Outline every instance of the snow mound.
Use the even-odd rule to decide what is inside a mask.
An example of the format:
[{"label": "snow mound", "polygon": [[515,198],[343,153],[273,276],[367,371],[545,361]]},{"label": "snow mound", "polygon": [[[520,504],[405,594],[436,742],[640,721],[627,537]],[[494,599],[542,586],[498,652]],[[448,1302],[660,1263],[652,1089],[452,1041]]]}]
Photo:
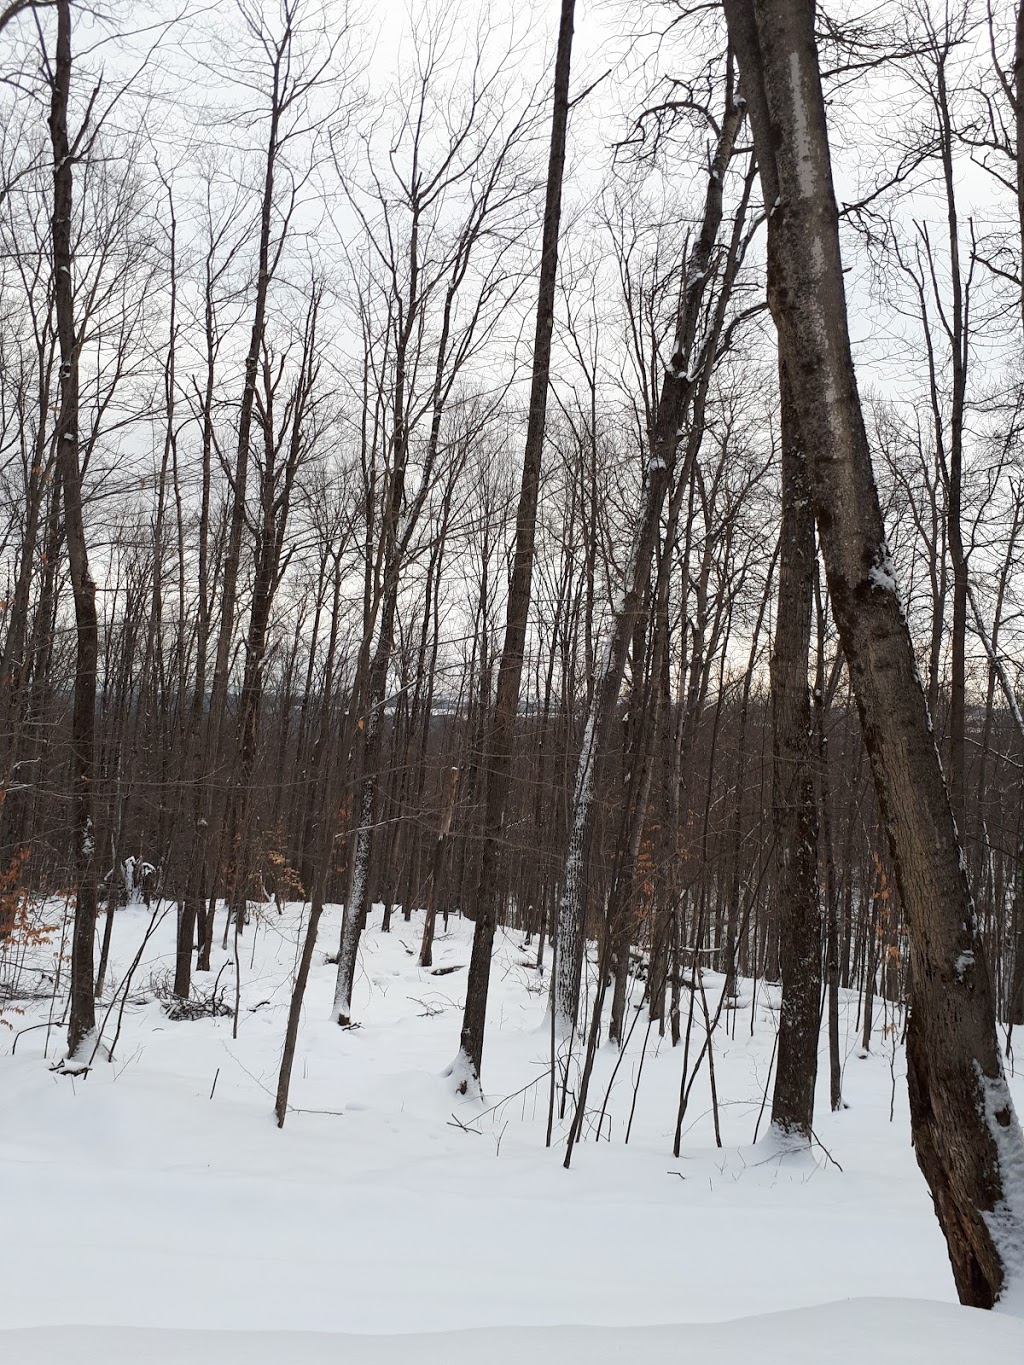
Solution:
[{"label": "snow mound", "polygon": [[355,1336],[323,1333],[198,1331],[107,1327],[48,1327],[0,1332],[0,1359],[30,1365],[146,1365],[338,1365],[480,1365],[522,1365],[620,1365],[621,1361],[642,1360],[648,1365],[677,1365],[682,1355],[726,1365],[864,1365],[959,1365],[968,1360],[1020,1360],[1024,1351],[1024,1320],[919,1299],[853,1299],[842,1302],[719,1323],[613,1329],[572,1326],[489,1328],[453,1332],[386,1336]]}]

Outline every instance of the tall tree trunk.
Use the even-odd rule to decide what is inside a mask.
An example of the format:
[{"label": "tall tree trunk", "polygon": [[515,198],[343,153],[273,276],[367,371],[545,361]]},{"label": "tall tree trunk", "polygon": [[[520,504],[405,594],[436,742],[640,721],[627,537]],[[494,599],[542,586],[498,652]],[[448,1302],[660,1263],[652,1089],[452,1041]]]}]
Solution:
[{"label": "tall tree trunk", "polygon": [[1004,1290],[1007,1270],[1024,1252],[1024,1211],[1013,1174],[1024,1166],[1024,1140],[1010,1099],[996,1036],[991,988],[959,844],[905,617],[899,603],[883,527],[850,347],[828,139],[815,40],[813,0],[725,0],[730,37],[739,58],[767,205],[779,220],[769,270],[769,299],[810,464],[812,495],[833,607],[846,658],[911,937],[913,996],[907,1046],[912,1133],[918,1161],[931,1190],[962,1302],[990,1308]]},{"label": "tall tree trunk", "polygon": [[[1020,3],[1017,8],[1015,30],[1015,39],[1011,101],[1014,115],[1017,206],[1018,226],[1018,250],[1024,253],[1024,3]],[[1022,328],[1024,328],[1024,268],[1020,272],[1020,304]]]},{"label": "tall tree trunk", "polygon": [[76,622],[76,653],[72,743],[72,842],[75,868],[76,906],[72,951],[68,1054],[71,1059],[80,1054],[95,1028],[94,985],[94,941],[97,906],[97,877],[94,820],[96,697],[98,662],[98,626],[94,584],[90,572],[84,520],[79,445],[79,342],[75,325],[73,234],[73,165],[88,128],[83,124],[72,147],[68,127],[72,63],[70,2],[63,0],[57,6],[57,39],[51,86],[50,130],[54,167],[54,193],[52,221],[53,281],[56,320],[60,346],[60,409],[55,430],[64,499],[64,513]]},{"label": "tall tree trunk", "polygon": [[814,785],[814,749],[808,676],[811,616],[814,591],[816,555],[806,456],[801,442],[787,374],[780,363],[782,491],[778,599],[771,682],[774,729],[773,758],[773,799],[776,914],[779,922],[782,995],[772,1116],[774,1128],[811,1140],[820,1017],[822,931],[817,882],[817,814]]},{"label": "tall tree trunk", "polygon": [[[709,175],[701,231],[685,265],[685,286],[677,320],[673,356],[664,374],[653,428],[642,512],[629,558],[622,604],[616,610],[597,665],[577,768],[557,925],[558,951],[553,989],[556,1031],[567,1038],[575,1028],[582,967],[588,860],[595,818],[595,793],[599,785],[599,766],[610,741],[630,637],[637,626],[649,584],[651,564],[657,542],[665,497],[673,481],[680,437],[699,384],[713,365],[715,345],[725,317],[722,305],[729,289],[724,282],[710,341],[696,356],[699,323],[723,216],[723,185],[744,115],[730,84],[726,92],[726,107]],[[695,458],[696,442],[688,442],[688,456]],[[735,270],[737,241],[730,261]],[[679,481],[684,483],[689,471],[682,471]]]},{"label": "tall tree trunk", "polygon": [[818,563],[814,563],[814,592],[816,619],[816,662],[813,710],[814,714],[817,769],[816,798],[819,816],[819,845],[825,896],[827,1019],[830,1083],[830,1106],[833,1112],[842,1108],[839,1014],[839,913],[831,819],[828,739],[826,721],[832,696],[840,674],[839,661],[833,672],[832,685],[826,685],[825,666],[825,617]]},{"label": "tall tree trunk", "polygon": [[251,812],[268,637],[272,607],[285,568],[284,549],[295,479],[306,451],[306,427],[316,379],[316,331],[319,296],[315,287],[307,311],[299,370],[286,401],[280,430],[275,428],[275,399],[280,370],[272,370],[268,348],[264,348],[262,392],[258,415],[264,446],[260,485],[261,518],[254,551],[254,575],[245,649],[245,663],[239,699],[238,742],[234,790],[230,814],[230,854],[232,875],[229,881],[229,901],[237,929],[244,923],[251,857]]},{"label": "tall tree trunk", "polygon": [[[963,479],[963,445],[970,339],[970,273],[965,281],[961,267],[954,159],[955,132],[952,121],[947,84],[947,64],[953,49],[948,27],[939,35],[932,30],[928,20],[932,50],[925,59],[935,61],[935,78],[931,96],[935,111],[947,217],[947,246],[949,254],[950,297],[947,311],[938,296],[935,301],[950,347],[950,404],[948,422],[948,462],[932,361],[932,383],[937,447],[946,489],[946,529],[952,570],[953,596],[950,641],[949,794],[962,845],[966,849],[966,644],[968,569],[962,529]],[[925,248],[931,261],[931,246],[926,237]]]},{"label": "tall tree trunk", "polygon": [[311,852],[312,874],[310,914],[291,997],[275,1102],[275,1110],[278,1126],[283,1127],[287,1112],[292,1070],[304,997],[324,907],[338,823],[338,784],[335,764],[338,741],[337,728],[332,722],[331,710],[335,692],[334,676],[339,637],[342,572],[340,556],[335,562],[330,628],[320,702],[320,733],[314,746],[311,763],[310,784],[313,790],[312,808],[320,812],[320,823],[313,833],[319,847]]},{"label": "tall tree trunk", "polygon": [[49,426],[51,401],[50,373],[43,343],[37,343],[39,378],[35,438],[26,452],[25,499],[23,526],[15,585],[7,610],[6,633],[0,658],[0,786],[5,794],[0,803],[0,872],[7,868],[18,855],[18,835],[25,794],[19,775],[19,761],[24,747],[26,706],[28,701],[30,669],[29,631],[32,586],[40,556],[40,542],[45,529],[46,498],[52,484],[59,450],[55,449]]},{"label": "tall tree trunk", "polygon": [[[186,998],[190,990],[192,938],[199,905],[209,895],[211,922],[204,926],[207,965],[222,845],[227,784],[223,780],[227,749],[225,731],[238,582],[246,521],[246,498],[259,367],[265,341],[267,304],[272,276],[281,255],[281,242],[273,243],[276,171],[281,150],[281,120],[293,91],[289,78],[292,43],[291,11],[286,11],[284,32],[276,39],[266,32],[261,35],[270,66],[271,88],[268,131],[264,155],[255,294],[238,419],[228,537],[221,573],[221,611],[208,709],[206,713],[203,760],[205,770],[196,784],[196,816],[190,860],[190,882],[180,916],[174,988],[175,994]],[[206,679],[196,677],[197,698]]]},{"label": "tall tree trunk", "polygon": [[462,1091],[480,1082],[491,956],[499,896],[494,874],[502,836],[531,595],[540,476],[544,439],[557,273],[562,186],[569,107],[569,85],[575,0],[562,0],[555,70],[553,105],[529,409],[503,649],[500,662],[491,733],[488,738],[484,836],[474,932],[459,1055],[450,1071]]}]

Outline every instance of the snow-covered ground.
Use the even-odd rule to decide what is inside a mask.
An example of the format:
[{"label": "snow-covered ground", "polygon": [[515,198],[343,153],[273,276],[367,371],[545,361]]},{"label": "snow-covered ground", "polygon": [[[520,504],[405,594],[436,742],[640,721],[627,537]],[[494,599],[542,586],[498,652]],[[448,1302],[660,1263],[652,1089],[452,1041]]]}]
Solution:
[{"label": "snow-covered ground", "polygon": [[[591,1123],[567,1173],[562,1166],[568,1121],[555,1121],[552,1148],[546,1150],[549,1046],[542,989],[520,935],[499,935],[492,981],[484,1101],[456,1096],[443,1070],[456,1054],[472,926],[456,919],[435,948],[435,975],[416,966],[421,918],[365,932],[354,1009],[361,1026],[344,1032],[328,1020],[335,972],[323,955],[337,947],[340,913],[327,913],[309,987],[285,1129],[274,1126],[273,1093],[303,911],[263,909],[241,941],[241,1005],[237,1040],[229,1018],[170,1023],[157,999],[127,1005],[113,1063],[99,1060],[86,1080],[50,1072],[43,1029],[14,1034],[47,1018],[47,1001],[7,1018],[0,1055],[0,1360],[23,1363],[296,1362],[543,1362],[672,1361],[695,1349],[718,1361],[952,1363],[972,1359],[1024,1360],[1024,1319],[959,1309],[939,1229],[909,1145],[904,1060],[879,1001],[872,1056],[858,1057],[854,998],[843,1005],[845,1111],[830,1114],[823,1066],[815,1148],[797,1155],[752,1140],[767,1085],[776,1025],[774,992],[745,982],[738,1010],[723,1017],[713,1048],[723,1147],[716,1147],[706,1063],[692,1092],[679,1159],[671,1151],[683,1055],[639,1016],[624,1060],[603,1048],[590,1090]],[[168,914],[144,949],[130,996],[151,995],[169,968],[174,916]],[[141,907],[116,915],[112,983],[121,982],[150,920]],[[705,1034],[698,1009],[690,1064]],[[705,977],[713,1012],[721,980]],[[219,978],[233,1004],[233,967]],[[53,1032],[48,1058],[60,1056],[61,1034]]]}]

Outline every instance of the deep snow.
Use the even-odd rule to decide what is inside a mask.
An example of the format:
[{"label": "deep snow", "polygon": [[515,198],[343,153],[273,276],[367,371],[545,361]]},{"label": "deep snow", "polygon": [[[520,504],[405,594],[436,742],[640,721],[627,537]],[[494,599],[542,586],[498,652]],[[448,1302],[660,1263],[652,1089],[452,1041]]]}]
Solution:
[{"label": "deep snow", "polygon": [[[241,1009],[237,1041],[229,1018],[172,1024],[157,1000],[127,1007],[115,1059],[76,1079],[49,1071],[42,1028],[22,1035],[11,1058],[13,1033],[48,1016],[41,1000],[0,1037],[0,1199],[5,1229],[0,1256],[0,1359],[22,1362],[249,1362],[507,1361],[662,1360],[703,1347],[718,1360],[959,1362],[966,1358],[1024,1360],[1024,1319],[957,1308],[943,1242],[909,1145],[903,1057],[879,1000],[872,1056],[858,1058],[854,999],[843,1002],[845,1111],[831,1115],[822,1070],[816,1148],[794,1155],[752,1138],[764,1095],[775,1032],[774,991],[745,983],[739,1009],[714,1037],[724,1148],[715,1146],[705,1065],[692,1095],[681,1158],[670,1155],[682,1057],[640,1017],[612,1091],[599,1143],[590,1130],[566,1173],[561,1165],[568,1122],[556,1122],[553,1148],[545,1151],[548,1051],[543,994],[519,934],[498,935],[482,1101],[457,1097],[442,1072],[456,1053],[472,925],[456,920],[435,948],[435,967],[461,969],[438,977],[415,966],[421,916],[381,935],[377,909],[364,936],[353,1012],[362,1026],[344,1032],[329,1019],[340,913],[325,914],[299,1045],[286,1128],[273,1126],[272,1099],[302,910],[263,908],[241,940]],[[168,914],[144,952],[132,994],[149,994],[169,966],[174,924]],[[150,919],[135,907],[116,915],[113,983],[118,984]],[[604,1047],[589,1097],[596,1120],[618,1054]],[[130,1329],[199,1329],[189,1332],[58,1332],[63,1324]],[[587,1331],[495,1332],[496,1328],[585,1324]],[[629,1145],[624,1142],[640,1059],[644,1060]],[[705,976],[713,1011],[721,980]],[[233,1001],[233,966],[220,979]],[[52,1034],[48,1054],[59,1057],[61,1035]],[[367,1341],[316,1334],[371,1334]],[[419,1335],[473,1329],[445,1339]]]},{"label": "deep snow", "polygon": [[1022,1339],[1019,1320],[927,1302],[871,1299],[755,1317],[722,1324],[606,1329],[571,1327],[482,1329],[421,1335],[362,1337],[306,1333],[202,1333],[149,1329],[37,1329],[6,1334],[10,1360],[32,1365],[110,1365],[110,1361],[150,1365],[337,1365],[517,1365],[523,1362],[556,1362],[560,1365],[614,1365],[642,1361],[647,1365],[678,1365],[681,1360],[713,1361],[717,1365],[884,1365],[933,1365],[937,1362],[1019,1361]]}]

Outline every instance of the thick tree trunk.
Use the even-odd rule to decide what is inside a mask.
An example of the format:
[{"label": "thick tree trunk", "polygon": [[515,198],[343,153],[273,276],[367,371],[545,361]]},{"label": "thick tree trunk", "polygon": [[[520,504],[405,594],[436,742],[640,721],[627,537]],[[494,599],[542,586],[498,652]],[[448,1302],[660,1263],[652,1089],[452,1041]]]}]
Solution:
[{"label": "thick tree trunk", "polygon": [[777,219],[776,246],[769,264],[769,299],[793,393],[801,435],[810,458],[812,494],[829,587],[909,927],[914,990],[907,1045],[912,1131],[917,1158],[932,1193],[962,1302],[989,1308],[1003,1292],[1008,1267],[1024,1256],[1024,1211],[1017,1173],[1024,1168],[1024,1143],[1005,1080],[996,1034],[991,988],[958,840],[905,618],[900,607],[884,532],[852,361],[839,246],[838,221],[815,40],[813,0],[725,0],[730,38],[739,57],[767,204]]},{"label": "thick tree trunk", "polygon": [[782,501],[777,612],[771,678],[774,731],[773,756],[773,810],[775,845],[775,901],[780,930],[782,996],[772,1116],[773,1127],[809,1140],[812,1132],[820,1013],[822,931],[817,882],[817,814],[814,786],[814,749],[808,676],[811,617],[815,579],[816,551],[805,452],[800,441],[788,379],[780,364],[782,458]]}]

